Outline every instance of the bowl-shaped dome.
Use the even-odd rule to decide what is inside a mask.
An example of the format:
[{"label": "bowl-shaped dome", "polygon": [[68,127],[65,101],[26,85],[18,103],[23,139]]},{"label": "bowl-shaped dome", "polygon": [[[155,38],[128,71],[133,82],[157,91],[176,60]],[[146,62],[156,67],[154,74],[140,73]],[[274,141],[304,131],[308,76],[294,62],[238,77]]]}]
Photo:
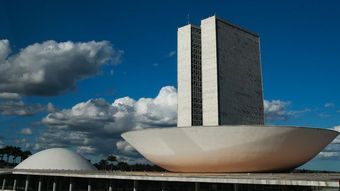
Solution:
[{"label": "bowl-shaped dome", "polygon": [[46,169],[61,170],[96,170],[96,168],[86,159],[80,155],[69,150],[62,148],[51,148],[53,149],[49,149],[41,151],[29,157],[16,166],[15,169],[41,169],[48,170]]},{"label": "bowl-shaped dome", "polygon": [[294,127],[272,126],[257,126],[246,125],[242,126],[195,127],[175,128],[149,129],[129,132],[122,134],[122,137],[144,156],[152,162],[170,171],[179,172],[256,172],[283,171],[295,168],[303,164],[313,158],[339,134],[338,132],[324,129]]}]

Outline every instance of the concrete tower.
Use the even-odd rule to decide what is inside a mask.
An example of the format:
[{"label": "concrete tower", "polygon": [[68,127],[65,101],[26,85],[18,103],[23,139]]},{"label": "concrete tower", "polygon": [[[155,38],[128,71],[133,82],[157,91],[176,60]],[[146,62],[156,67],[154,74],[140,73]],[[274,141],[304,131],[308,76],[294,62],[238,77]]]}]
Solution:
[{"label": "concrete tower", "polygon": [[201,32],[199,28],[195,26],[191,25],[187,25],[178,29],[178,76],[178,126],[197,126],[202,125],[202,90],[201,67]]},{"label": "concrete tower", "polygon": [[214,16],[201,21],[202,61],[202,93],[203,125],[207,126],[226,125],[249,124],[263,124],[264,120],[262,86],[262,76],[260,58],[260,43],[258,35],[245,30],[237,26],[217,18]]},{"label": "concrete tower", "polygon": [[262,85],[261,65],[260,61],[259,36],[253,33],[213,16],[201,21],[201,29],[192,25],[187,25],[178,29],[178,126],[198,126],[202,125],[207,126],[249,124],[264,124]]}]

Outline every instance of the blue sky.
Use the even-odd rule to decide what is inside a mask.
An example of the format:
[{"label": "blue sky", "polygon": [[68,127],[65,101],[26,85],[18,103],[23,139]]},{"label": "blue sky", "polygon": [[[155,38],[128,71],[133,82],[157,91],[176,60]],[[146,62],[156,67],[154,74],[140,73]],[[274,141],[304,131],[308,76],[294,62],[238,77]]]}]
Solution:
[{"label": "blue sky", "polygon": [[[65,131],[75,133],[79,138],[90,139],[86,143],[79,141],[67,142],[48,137],[57,143],[46,142],[46,137],[59,128],[46,119],[48,114],[60,112],[66,116],[72,113],[72,107],[80,103],[98,112],[102,109],[103,104],[97,100],[93,102],[87,101],[101,97],[108,106],[119,98],[127,96],[138,103],[145,104],[155,110],[166,106],[154,106],[153,99],[155,99],[162,87],[168,87],[162,91],[172,95],[176,91],[169,86],[176,87],[176,40],[177,28],[190,22],[199,25],[200,20],[215,14],[220,17],[260,34],[261,40],[261,56],[263,73],[264,97],[270,105],[276,106],[272,119],[268,120],[267,124],[306,126],[326,128],[333,128],[340,125],[340,58],[339,54],[340,50],[340,20],[340,1],[224,1],[63,1],[11,1],[1,0],[0,5],[0,40],[5,39],[10,43],[11,53],[6,55],[6,59],[17,56],[29,46],[38,43],[37,49],[50,45],[55,47],[59,43],[69,41],[72,45],[94,41],[95,43],[104,42],[98,50],[102,59],[110,57],[111,60],[100,64],[90,71],[78,71],[78,77],[72,77],[74,84],[61,87],[48,84],[53,80],[37,83],[46,85],[46,89],[56,88],[56,93],[48,95],[34,89],[26,90],[11,86],[1,89],[1,84],[5,85],[10,82],[0,79],[0,93],[14,93],[19,95],[21,103],[20,109],[31,106],[32,113],[6,113],[0,109],[0,140],[3,145],[10,144],[37,150],[53,146],[71,147],[80,152],[85,149],[90,152],[82,152],[92,158],[98,158],[98,153],[105,154],[111,152],[123,155],[118,149],[125,150],[132,158],[138,156],[116,136],[110,143],[114,144],[112,150],[99,152],[98,148],[101,144],[87,137],[90,131],[80,128]],[[335,157],[317,159],[307,164],[305,168],[340,170],[339,153],[340,147],[335,148]],[[174,125],[174,117],[172,113],[167,122],[148,123],[142,122],[148,126],[167,125]],[[63,80],[62,75],[75,75],[76,71],[66,72],[60,68],[61,73],[55,72],[56,80]],[[113,54],[107,57],[100,53],[106,48],[112,48]],[[101,45],[84,44],[88,49]],[[81,58],[82,44],[76,50]],[[143,97],[150,98],[150,103],[139,99]],[[13,69],[15,75],[24,73]],[[71,122],[63,125],[71,129]],[[105,114],[111,113],[111,109],[105,109]],[[42,44],[49,40],[54,40],[49,44]],[[61,67],[57,61],[53,67]],[[47,110],[48,103],[54,107]],[[82,70],[81,65],[73,70]],[[133,124],[131,126],[138,127],[142,124]],[[53,120],[61,119],[52,115]],[[94,123],[95,118],[87,119]],[[23,83],[29,87],[34,85]],[[80,123],[72,121],[72,125]],[[5,109],[14,104],[6,105]],[[8,103],[5,98],[2,103]],[[173,106],[172,101],[167,106]]]}]

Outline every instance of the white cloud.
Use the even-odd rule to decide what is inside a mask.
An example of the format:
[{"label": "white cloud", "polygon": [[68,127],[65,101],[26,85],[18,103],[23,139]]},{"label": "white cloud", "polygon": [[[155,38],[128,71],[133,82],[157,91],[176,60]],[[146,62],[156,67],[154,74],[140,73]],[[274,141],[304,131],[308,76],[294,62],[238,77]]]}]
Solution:
[{"label": "white cloud", "polygon": [[2,93],[0,93],[0,101],[1,99],[4,100],[20,100],[21,98],[22,97],[18,94],[16,93],[12,93],[4,92]]},{"label": "white cloud", "polygon": [[9,45],[9,41],[7,39],[4,39],[0,40],[0,63],[4,62],[8,56],[11,52],[10,46]]},{"label": "white cloud", "polygon": [[20,146],[21,148],[26,149],[31,149],[32,145],[30,141],[31,140],[25,139],[27,138],[23,138],[21,139],[17,139],[15,140],[16,144]]},{"label": "white cloud", "polygon": [[0,93],[0,115],[22,116],[30,116],[35,114],[39,112],[55,112],[59,110],[51,103],[49,103],[45,106],[44,106],[40,104],[27,104],[22,101],[20,95],[13,93]]},{"label": "white cloud", "polygon": [[127,143],[122,141],[120,134],[126,131],[151,127],[161,127],[176,126],[177,111],[177,93],[174,87],[168,86],[162,88],[159,93],[155,98],[141,98],[137,100],[127,97],[117,99],[111,104],[102,99],[93,99],[83,102],[77,104],[71,108],[53,112],[47,115],[41,122],[47,126],[47,129],[38,140],[35,146],[36,149],[40,149],[54,147],[73,147],[80,152],[105,156],[109,154],[116,153],[117,155],[124,154],[136,156],[137,155]]},{"label": "white cloud", "polygon": [[118,161],[122,161],[126,162],[130,164],[145,164],[154,165],[151,162],[144,158],[140,157],[131,156],[121,155],[116,155]]},{"label": "white cloud", "polygon": [[319,153],[318,158],[323,159],[327,159],[325,160],[330,159],[339,159],[340,157],[340,151],[333,152],[329,151],[323,151]]},{"label": "white cloud", "polygon": [[19,133],[25,135],[31,135],[32,134],[32,130],[29,128],[25,128],[21,129]]},{"label": "white cloud", "polygon": [[58,111],[58,109],[50,102],[49,102],[46,107],[47,112],[51,113],[54,112]]},{"label": "white cloud", "polygon": [[277,100],[267,101],[269,100],[264,100],[264,111],[266,120],[270,121],[275,120],[286,120],[290,117],[287,114],[287,108],[290,104],[290,102]]},{"label": "white cloud", "polygon": [[157,97],[153,99],[149,98],[142,98],[138,100],[135,104],[135,108],[138,122],[145,126],[172,126],[177,123],[177,93],[175,87],[167,86],[162,88],[159,93]]},{"label": "white cloud", "polygon": [[299,111],[288,110],[288,106],[289,107],[291,103],[290,101],[272,100],[273,101],[264,100],[264,108],[265,120],[268,121],[272,121],[283,120],[285,121],[293,117],[297,117],[306,112],[309,112],[310,110],[311,109],[297,110]]},{"label": "white cloud", "polygon": [[176,51],[171,51],[168,53],[168,57],[172,57],[176,55]]},{"label": "white cloud", "polygon": [[0,115],[7,115],[24,116],[28,116],[33,115],[39,112],[45,111],[50,112],[52,112],[58,110],[54,107],[52,103],[49,103],[45,106],[44,106],[40,104],[31,104],[29,105],[25,103],[21,100],[22,97],[18,94],[17,93],[13,93],[3,92],[4,93],[0,93]]},{"label": "white cloud", "polygon": [[0,115],[11,115],[24,116],[28,116],[36,114],[38,112],[44,111],[46,107],[39,104],[26,105],[23,101],[19,100],[0,100]]},{"label": "white cloud", "polygon": [[319,117],[326,118],[330,117],[332,115],[325,113],[321,113],[320,112]]},{"label": "white cloud", "polygon": [[77,148],[77,152],[83,154],[92,154],[96,153],[97,149],[91,146],[78,146]]},{"label": "white cloud", "polygon": [[74,89],[76,85],[76,81],[92,76],[98,73],[100,66],[108,62],[115,63],[119,63],[123,51],[113,49],[109,41],[102,41],[98,42],[92,41],[83,43],[81,42],[77,43],[69,41],[59,43],[52,40],[33,44],[21,49],[18,53],[10,55],[10,46],[8,40],[0,40],[0,92],[15,93],[26,95],[36,95],[40,96],[51,95],[57,95],[64,91]]},{"label": "white cloud", "polygon": [[118,141],[116,143],[116,147],[119,152],[125,155],[132,156],[137,154],[136,151],[130,144],[123,140]]},{"label": "white cloud", "polygon": [[324,107],[327,108],[331,108],[335,107],[335,104],[330,102],[329,103],[325,103]]}]

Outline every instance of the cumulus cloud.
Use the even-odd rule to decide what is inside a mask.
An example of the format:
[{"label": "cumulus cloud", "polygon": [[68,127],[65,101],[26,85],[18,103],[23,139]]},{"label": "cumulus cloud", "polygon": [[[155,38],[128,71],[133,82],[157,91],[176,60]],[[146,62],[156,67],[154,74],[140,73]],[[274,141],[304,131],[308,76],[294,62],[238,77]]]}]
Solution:
[{"label": "cumulus cloud", "polygon": [[18,146],[19,144],[21,148],[27,149],[31,149],[32,145],[30,141],[31,140],[25,139],[27,138],[23,138],[21,139],[16,139],[15,141]]},{"label": "cumulus cloud", "polygon": [[306,112],[310,111],[310,109],[299,110],[297,111],[288,110],[291,103],[292,102],[287,101],[275,100],[270,101],[268,100],[264,100],[264,108],[265,120],[268,121],[272,121],[283,120],[285,121],[289,119],[289,118],[296,117]]},{"label": "cumulus cloud", "polygon": [[0,63],[4,62],[9,54],[11,53],[10,44],[9,46],[9,41],[5,39],[4,40],[0,40]]},{"label": "cumulus cloud", "polygon": [[290,104],[290,102],[277,100],[267,101],[269,100],[264,100],[264,111],[266,120],[270,121],[275,120],[287,120],[289,116],[287,114],[287,108]]},{"label": "cumulus cloud", "polygon": [[[333,140],[333,142],[326,147],[323,151],[319,153],[318,158],[323,159],[330,159],[339,160],[340,158],[340,136],[337,137],[337,138]],[[339,125],[332,128],[330,129],[333,130],[340,132],[340,125]]]},{"label": "cumulus cloud", "polygon": [[123,154],[129,156],[137,155],[137,152],[136,151],[130,144],[123,140],[118,141],[116,142],[116,146],[117,150],[118,150]]},{"label": "cumulus cloud", "polygon": [[50,102],[49,102],[46,107],[47,112],[51,113],[54,112],[58,111],[58,109]]},{"label": "cumulus cloud", "polygon": [[146,159],[141,157],[129,156],[123,155],[120,155],[116,156],[118,161],[122,161],[126,162],[130,164],[148,164],[153,165],[153,163],[152,163]]},{"label": "cumulus cloud", "polygon": [[20,100],[21,98],[22,97],[18,94],[16,93],[12,93],[4,92],[2,93],[0,93],[0,100]]},{"label": "cumulus cloud", "polygon": [[91,99],[85,102],[78,103],[71,108],[53,112],[47,115],[41,122],[47,126],[47,129],[37,141],[35,148],[40,149],[54,147],[75,147],[76,150],[84,154],[93,154],[106,156],[113,153],[119,155],[121,154],[135,156],[138,154],[126,142],[121,139],[120,134],[126,131],[154,127],[161,127],[176,126],[177,116],[177,93],[175,88],[171,86],[166,86],[161,89],[155,98],[142,98],[135,100],[129,97],[125,97],[114,100],[111,104],[102,99]]},{"label": "cumulus cloud", "polygon": [[28,105],[23,102],[24,101],[18,100],[1,100],[0,98],[0,115],[7,115],[26,116],[30,116],[35,114],[38,112],[44,111],[46,107],[40,104],[36,104]]},{"label": "cumulus cloud", "polygon": [[135,108],[136,112],[137,120],[138,123],[142,124],[143,127],[164,126],[171,126],[176,125],[177,121],[177,93],[175,87],[163,87],[156,98],[153,99],[149,98],[142,98],[138,100],[135,104]]},{"label": "cumulus cloud", "polygon": [[25,128],[21,129],[19,133],[25,135],[31,135],[32,134],[32,130],[29,128]]},{"label": "cumulus cloud", "polygon": [[0,93],[0,115],[21,116],[30,116],[35,114],[39,112],[53,112],[57,111],[57,109],[52,103],[48,103],[46,106],[39,104],[27,104],[22,101],[20,95],[15,93]]},{"label": "cumulus cloud", "polygon": [[22,101],[20,95],[15,93],[0,93],[0,115],[21,116],[30,116],[35,114],[39,112],[54,112],[58,110],[52,103],[48,103],[46,106],[39,104],[27,104]]},{"label": "cumulus cloud", "polygon": [[77,147],[77,151],[78,153],[87,154],[93,154],[97,152],[97,149],[92,146],[79,146]]},{"label": "cumulus cloud", "polygon": [[100,66],[106,63],[119,63],[123,51],[113,49],[111,44],[107,41],[73,42],[69,41],[65,42],[57,42],[52,40],[33,44],[26,47],[14,54],[10,55],[10,44],[8,40],[0,40],[0,92],[16,93],[24,95],[36,95],[40,96],[55,95],[67,90],[74,89],[76,85],[76,81],[92,76],[98,73]]}]

